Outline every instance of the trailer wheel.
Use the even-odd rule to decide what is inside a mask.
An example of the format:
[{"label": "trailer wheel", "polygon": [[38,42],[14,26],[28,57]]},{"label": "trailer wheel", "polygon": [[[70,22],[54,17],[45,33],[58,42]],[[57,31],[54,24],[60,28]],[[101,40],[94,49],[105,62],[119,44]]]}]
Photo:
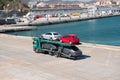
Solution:
[{"label": "trailer wheel", "polygon": [[55,55],[56,57],[60,57],[60,53],[57,52]]},{"label": "trailer wheel", "polygon": [[49,55],[53,56],[54,54],[51,52],[49,52],[48,51]]},{"label": "trailer wheel", "polygon": [[49,53],[48,51],[49,55],[53,56],[54,55],[52,51],[54,50],[51,48],[50,49]]},{"label": "trailer wheel", "polygon": [[39,53],[39,50],[37,49],[34,50],[36,51],[34,52]]},{"label": "trailer wheel", "polygon": [[53,41],[52,37],[50,37],[50,40]]},{"label": "trailer wheel", "polygon": [[37,50],[35,49],[37,48],[33,48],[33,51]]},{"label": "trailer wheel", "polygon": [[61,48],[59,49],[58,50],[55,55],[56,57],[60,57],[61,55]]}]

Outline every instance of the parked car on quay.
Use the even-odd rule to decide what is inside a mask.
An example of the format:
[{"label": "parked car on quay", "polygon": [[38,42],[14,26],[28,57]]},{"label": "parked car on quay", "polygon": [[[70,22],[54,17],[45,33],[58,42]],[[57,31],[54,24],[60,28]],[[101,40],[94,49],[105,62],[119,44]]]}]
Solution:
[{"label": "parked car on quay", "polygon": [[61,36],[60,39],[61,42],[73,44],[80,43],[80,39],[74,34],[66,34],[68,35]]},{"label": "parked car on quay", "polygon": [[16,24],[16,23],[15,19],[9,18],[7,19],[6,20],[6,24]]},{"label": "parked car on quay", "polygon": [[0,19],[0,25],[2,25],[6,24],[6,23],[5,19]]},{"label": "parked car on quay", "polygon": [[56,32],[47,32],[49,33],[42,34],[41,37],[42,39],[55,40],[59,40],[61,36],[62,35]]}]

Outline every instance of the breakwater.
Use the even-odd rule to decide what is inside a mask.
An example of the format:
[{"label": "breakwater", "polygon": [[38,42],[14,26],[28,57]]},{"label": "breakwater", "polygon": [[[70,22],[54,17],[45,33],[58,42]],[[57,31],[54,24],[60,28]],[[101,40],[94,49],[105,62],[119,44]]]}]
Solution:
[{"label": "breakwater", "polygon": [[37,28],[33,26],[32,27],[28,26],[22,26],[10,25],[3,25],[1,26],[0,27],[0,33],[10,32],[19,31],[32,30]]},{"label": "breakwater", "polygon": [[84,16],[82,17],[78,16],[63,18],[53,18],[47,19],[49,20],[42,18],[43,19],[39,19],[30,23],[26,24],[23,25],[35,26],[44,25],[54,24],[65,23],[79,21],[89,20],[96,19],[104,18],[116,16],[120,16],[120,14],[116,14],[114,15],[110,15],[96,16]]},{"label": "breakwater", "polygon": [[84,9],[63,9],[65,8],[61,9],[35,9],[31,11],[33,12],[30,12],[26,15],[27,21],[28,19],[27,23],[28,21],[27,25],[47,25],[52,24],[65,23],[79,21],[94,19],[104,18],[107,17],[116,16],[120,15],[120,7],[118,6],[113,6],[111,7],[97,7],[86,9],[88,8]]},{"label": "breakwater", "polygon": [[85,15],[81,16],[76,16],[61,18],[48,18],[50,19],[43,18],[39,19],[27,24],[23,24],[23,25],[36,26],[48,25],[53,24],[66,23],[79,21],[83,21],[88,20],[97,19],[111,17],[116,16],[120,16],[120,14],[114,14],[110,15],[104,15],[100,16],[102,15],[92,16]]}]

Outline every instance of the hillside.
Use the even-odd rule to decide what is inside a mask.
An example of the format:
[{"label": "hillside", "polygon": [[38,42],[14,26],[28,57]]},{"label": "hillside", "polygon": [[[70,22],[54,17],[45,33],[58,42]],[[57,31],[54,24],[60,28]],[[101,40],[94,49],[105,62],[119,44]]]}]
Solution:
[{"label": "hillside", "polygon": [[8,10],[13,11],[11,10],[22,11],[29,10],[29,7],[25,4],[21,1],[23,0],[0,0],[0,9],[3,10]]},{"label": "hillside", "polygon": [[3,9],[5,5],[11,2],[12,1],[14,0],[0,0],[0,9]]}]

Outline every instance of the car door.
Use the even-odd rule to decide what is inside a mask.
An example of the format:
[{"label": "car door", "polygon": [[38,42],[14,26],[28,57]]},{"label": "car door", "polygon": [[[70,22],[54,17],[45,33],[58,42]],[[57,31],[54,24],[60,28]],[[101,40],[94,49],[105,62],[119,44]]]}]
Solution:
[{"label": "car door", "polygon": [[63,52],[67,54],[71,53],[69,52],[71,51],[67,48],[63,48]]},{"label": "car door", "polygon": [[71,49],[70,47],[64,47],[63,50],[63,52],[69,55],[70,54],[72,54]]},{"label": "car door", "polygon": [[71,40],[74,42],[79,42],[79,38],[76,37],[78,36],[72,36]]},{"label": "car door", "polygon": [[62,41],[65,42],[69,42],[70,38],[67,34],[65,37],[64,35]]}]

